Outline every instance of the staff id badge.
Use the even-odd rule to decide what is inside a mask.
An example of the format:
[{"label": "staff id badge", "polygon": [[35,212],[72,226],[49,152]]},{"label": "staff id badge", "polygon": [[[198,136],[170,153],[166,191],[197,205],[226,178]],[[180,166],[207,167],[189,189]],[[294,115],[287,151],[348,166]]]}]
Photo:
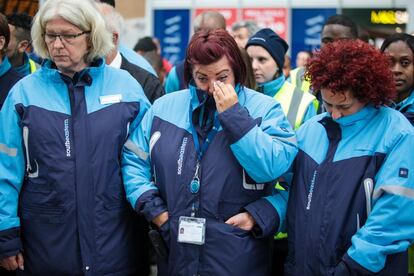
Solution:
[{"label": "staff id badge", "polygon": [[179,221],[178,238],[178,242],[183,243],[188,243],[193,244],[200,245],[204,244],[205,240],[205,231],[206,219],[202,218],[190,217],[180,216]]}]

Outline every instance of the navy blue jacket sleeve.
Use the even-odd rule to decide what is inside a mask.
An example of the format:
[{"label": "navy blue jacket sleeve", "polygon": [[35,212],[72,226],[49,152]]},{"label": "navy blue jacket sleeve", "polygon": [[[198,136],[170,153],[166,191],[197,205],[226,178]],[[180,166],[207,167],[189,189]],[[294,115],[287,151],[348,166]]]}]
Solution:
[{"label": "navy blue jacket sleeve", "polygon": [[348,254],[345,254],[342,259],[340,263],[336,266],[334,273],[334,276],[348,276],[367,275],[373,275],[377,274],[366,269],[353,260]]},{"label": "navy blue jacket sleeve", "polygon": [[20,238],[20,228],[13,228],[1,231],[0,232],[0,260],[10,256],[14,256],[18,254],[21,250],[22,246]]},{"label": "navy blue jacket sleeve", "polygon": [[280,221],[279,216],[276,210],[273,206],[268,200],[264,199],[260,199],[252,203],[251,203],[244,208],[254,219],[256,223],[252,230],[254,237],[258,238],[262,238],[274,235],[278,229]]}]

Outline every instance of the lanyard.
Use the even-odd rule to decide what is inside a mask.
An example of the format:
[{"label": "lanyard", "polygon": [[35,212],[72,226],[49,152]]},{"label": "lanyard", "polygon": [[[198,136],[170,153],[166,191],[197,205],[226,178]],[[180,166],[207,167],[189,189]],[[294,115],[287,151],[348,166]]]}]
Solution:
[{"label": "lanyard", "polygon": [[[218,116],[214,116],[214,124],[212,128],[209,132],[201,148],[200,145],[196,129],[193,123],[192,116],[192,109],[190,105],[189,115],[191,130],[195,147],[197,154],[197,161],[195,173],[193,178],[190,184],[190,190],[192,194],[198,194],[200,187],[200,180],[198,175],[200,166],[200,163],[202,158],[210,144],[216,135],[218,131],[220,124]],[[193,203],[191,213],[191,217],[195,217],[195,215],[199,207],[199,198],[197,201]]]},{"label": "lanyard", "polygon": [[191,130],[192,134],[194,143],[197,154],[197,162],[200,163],[202,158],[210,144],[216,135],[218,131],[220,124],[218,117],[219,116],[214,116],[214,124],[212,128],[209,132],[207,136],[207,137],[203,143],[202,147],[200,147],[200,145],[198,137],[197,132],[193,123],[192,116],[192,110],[190,105],[189,120],[190,118]]}]

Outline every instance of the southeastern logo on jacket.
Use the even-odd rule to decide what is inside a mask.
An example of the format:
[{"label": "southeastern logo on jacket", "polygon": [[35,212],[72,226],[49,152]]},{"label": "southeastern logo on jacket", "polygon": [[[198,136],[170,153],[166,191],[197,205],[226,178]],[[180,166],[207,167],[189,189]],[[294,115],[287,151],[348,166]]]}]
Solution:
[{"label": "southeastern logo on jacket", "polygon": [[64,129],[65,143],[66,153],[66,157],[71,157],[71,145],[70,140],[69,123],[69,119],[65,119],[64,122]]},{"label": "southeastern logo on jacket", "polygon": [[188,138],[186,137],[184,137],[182,141],[181,148],[180,146],[179,158],[177,162],[178,166],[177,171],[177,175],[181,175],[182,173],[183,160],[185,152],[186,144],[187,146]]}]

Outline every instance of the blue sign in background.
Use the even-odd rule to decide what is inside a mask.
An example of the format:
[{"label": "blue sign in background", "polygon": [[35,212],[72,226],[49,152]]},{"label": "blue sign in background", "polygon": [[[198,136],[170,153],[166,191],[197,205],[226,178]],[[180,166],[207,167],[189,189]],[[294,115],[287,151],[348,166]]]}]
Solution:
[{"label": "blue sign in background", "polygon": [[185,58],[185,51],[189,40],[190,20],[190,10],[186,9],[180,9],[178,10],[154,10],[154,36],[159,39],[162,49],[162,56],[168,60],[171,64],[175,64]]},{"label": "blue sign in background", "polygon": [[334,9],[292,9],[292,47],[291,51],[292,63],[292,68],[296,67],[296,56],[299,51],[306,50],[311,51],[315,49],[320,47],[320,41],[321,33],[323,25],[327,18],[337,13],[337,10],[333,8]]}]

